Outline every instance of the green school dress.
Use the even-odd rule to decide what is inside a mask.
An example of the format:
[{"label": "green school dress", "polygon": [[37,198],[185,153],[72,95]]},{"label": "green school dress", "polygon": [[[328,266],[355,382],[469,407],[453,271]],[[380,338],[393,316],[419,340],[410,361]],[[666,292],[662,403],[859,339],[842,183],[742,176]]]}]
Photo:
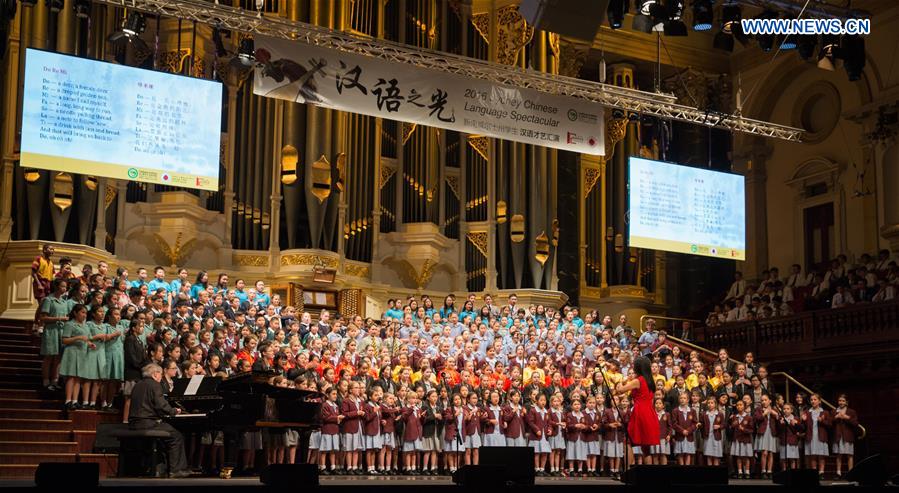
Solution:
[{"label": "green school dress", "polygon": [[[65,346],[61,360],[60,371],[60,375],[82,378],[87,378],[95,372],[91,372],[87,367],[89,363],[88,358],[88,347],[85,341],[79,340]],[[62,338],[81,336],[91,337],[91,332],[86,323],[79,323],[73,320],[66,322],[62,330]]]},{"label": "green school dress", "polygon": [[106,372],[104,379],[115,381],[122,381],[124,370],[124,350],[123,341],[129,325],[127,321],[120,321],[116,327],[109,324],[103,324],[106,334],[109,335],[119,331],[121,335],[106,342]]},{"label": "green school dress", "polygon": [[[41,337],[41,347],[40,354],[43,356],[55,356],[60,354],[62,349],[61,340],[61,336],[63,328],[66,322],[61,321],[49,322],[45,324]],[[46,313],[52,317],[66,317],[69,313],[69,305],[68,300],[51,295],[42,300],[41,312]]]},{"label": "green school dress", "polygon": [[[97,348],[86,350],[86,362],[85,373],[82,378],[93,380],[98,380],[105,379],[107,370],[106,357],[106,341],[93,341]],[[106,333],[103,323],[96,323],[92,321],[87,321],[86,325],[90,331],[90,337]]]}]

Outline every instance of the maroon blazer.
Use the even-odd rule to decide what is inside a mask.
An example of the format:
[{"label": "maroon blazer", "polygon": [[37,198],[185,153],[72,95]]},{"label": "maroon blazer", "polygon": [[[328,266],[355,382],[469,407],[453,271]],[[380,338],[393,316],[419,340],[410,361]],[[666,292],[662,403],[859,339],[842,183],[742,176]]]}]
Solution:
[{"label": "maroon blazer", "polygon": [[412,407],[406,407],[402,409],[401,416],[405,423],[403,438],[405,442],[413,442],[422,438],[422,426],[420,414],[420,410]]},{"label": "maroon blazer", "polygon": [[[824,443],[828,443],[828,429],[832,423],[832,416],[828,410],[822,410],[821,419],[818,424],[818,440]],[[812,435],[813,425],[811,411],[807,409],[804,419],[807,440],[809,440]]]},{"label": "maroon blazer", "polygon": [[[703,439],[708,439],[710,435],[714,436],[714,440],[722,440],[723,422],[722,412],[718,411],[711,426],[709,426],[709,412],[707,411],[702,413],[702,418],[701,435]],[[715,424],[722,428],[714,429]]]},{"label": "maroon blazer", "polygon": [[546,435],[548,416],[544,417],[538,412],[536,407],[532,407],[527,413],[525,417],[525,421],[527,429],[527,436],[529,440],[539,440]]},{"label": "maroon blazer", "polygon": [[481,409],[479,408],[471,409],[469,405],[463,406],[469,413],[468,418],[464,420],[464,437],[472,436],[478,433],[480,427],[481,415]]},{"label": "maroon blazer", "polygon": [[397,416],[399,416],[399,410],[396,408],[391,408],[386,406],[382,404],[380,407],[381,414],[381,418],[384,422],[382,428],[382,433],[386,434],[390,433],[391,434],[395,432],[395,421]]},{"label": "maroon blazer", "polygon": [[834,443],[839,443],[841,439],[844,443],[854,443],[858,428],[857,412],[847,407],[846,414],[849,419],[836,419],[836,411],[834,411],[834,416],[832,420],[833,424],[833,439]]},{"label": "maroon blazer", "polygon": [[331,403],[331,401],[326,401],[321,407],[321,418],[322,422],[321,429],[321,433],[325,435],[337,435],[340,431],[340,427],[338,421],[339,409],[335,403]]},{"label": "maroon blazer", "polygon": [[794,421],[793,426],[788,425],[782,416],[779,420],[779,424],[781,440],[787,445],[795,446],[799,444],[800,440],[799,433],[803,433],[804,429],[802,421],[798,418],[794,416]]},{"label": "maroon blazer", "polygon": [[[601,421],[603,431],[602,435],[604,441],[612,441],[620,443],[624,442],[625,435],[624,430],[624,424],[627,418],[627,413],[618,412],[616,408],[612,407],[609,407],[604,410]],[[615,423],[620,423],[621,427],[613,428],[611,425]],[[616,412],[618,413],[618,417],[616,419]]]},{"label": "maroon blazer", "polygon": [[[498,413],[499,414],[498,419],[496,415],[496,412],[489,407],[487,407],[482,409],[483,413],[483,418],[482,422],[483,426],[483,430],[485,434],[491,434],[495,432],[497,426],[502,426],[503,418],[503,410],[501,407]],[[497,422],[496,424],[489,422],[493,419],[497,419]]]},{"label": "maroon blazer", "polygon": [[381,434],[381,409],[380,405],[373,405],[367,401],[363,406],[365,413],[363,424],[363,434],[366,436],[377,436]]},{"label": "maroon blazer", "polygon": [[733,432],[734,441],[741,443],[752,443],[752,433],[753,427],[751,414],[748,413],[741,418],[739,414],[733,414],[730,419],[730,426]]},{"label": "maroon blazer", "polygon": [[[698,421],[695,411],[691,408],[685,417],[679,408],[676,408],[671,411],[671,424],[673,431],[674,441],[681,441],[686,440],[689,442],[694,442],[694,433],[697,429]],[[683,431],[687,431],[687,435],[685,437]]]},{"label": "maroon blazer", "polygon": [[[756,433],[759,435],[764,435],[768,427],[768,420],[763,413],[763,409],[760,407],[753,412],[753,419],[756,429]],[[770,416],[770,421],[773,428],[771,431],[772,435],[777,435],[778,431],[777,425],[779,424],[779,416],[774,415]]]},{"label": "maroon blazer", "polygon": [[342,402],[339,413],[345,416],[341,424],[341,433],[355,433],[359,431],[363,417],[359,415],[360,410],[364,412],[362,406],[358,406],[352,399],[346,399]]},{"label": "maroon blazer", "polygon": [[459,434],[457,419],[458,415],[455,408],[451,406],[445,409],[442,415],[444,419],[445,426],[444,427],[444,440],[447,442],[452,442],[456,440]]},{"label": "maroon blazer", "polygon": [[[522,436],[524,432],[524,417],[518,413],[514,412],[510,405],[508,405],[503,408],[504,433],[507,438],[516,439]],[[523,405],[520,410],[524,410]]]},{"label": "maroon blazer", "polygon": [[[603,417],[601,412],[595,411],[593,418],[585,410],[584,417],[588,428],[582,432],[582,439],[586,442],[594,442],[598,441]],[[590,428],[595,425],[598,427],[595,431]]]},{"label": "maroon blazer", "polygon": [[546,437],[553,437],[563,432],[566,425],[565,420],[565,411],[560,411],[558,417],[550,408],[547,418]]},{"label": "maroon blazer", "polygon": [[668,412],[663,412],[661,416],[657,416],[659,420],[660,440],[669,439],[670,441],[670,433],[671,433],[669,424],[670,420],[670,416]]}]

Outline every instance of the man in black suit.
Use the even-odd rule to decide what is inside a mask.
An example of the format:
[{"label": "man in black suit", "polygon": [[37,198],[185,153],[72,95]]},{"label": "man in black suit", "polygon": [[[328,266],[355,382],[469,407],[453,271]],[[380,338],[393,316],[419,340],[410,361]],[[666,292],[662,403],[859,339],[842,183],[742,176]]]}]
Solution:
[{"label": "man in black suit", "polygon": [[171,407],[163,395],[160,383],[162,378],[162,368],[154,362],[145,366],[142,372],[143,378],[135,384],[131,396],[131,405],[128,423],[130,428],[134,430],[156,430],[165,431],[171,434],[170,438],[162,439],[167,449],[170,477],[181,478],[191,475],[186,461],[183,436],[173,427],[162,419],[165,417],[180,414],[180,409]]}]

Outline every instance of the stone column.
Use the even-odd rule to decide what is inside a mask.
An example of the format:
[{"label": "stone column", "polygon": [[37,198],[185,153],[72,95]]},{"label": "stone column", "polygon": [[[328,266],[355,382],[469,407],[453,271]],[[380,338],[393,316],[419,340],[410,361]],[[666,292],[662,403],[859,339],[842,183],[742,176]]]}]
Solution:
[{"label": "stone column", "polygon": [[768,267],[767,216],[766,163],[772,153],[772,149],[764,139],[752,139],[743,149],[734,149],[734,169],[743,172],[746,179],[746,260],[740,267],[745,275],[752,276]]}]

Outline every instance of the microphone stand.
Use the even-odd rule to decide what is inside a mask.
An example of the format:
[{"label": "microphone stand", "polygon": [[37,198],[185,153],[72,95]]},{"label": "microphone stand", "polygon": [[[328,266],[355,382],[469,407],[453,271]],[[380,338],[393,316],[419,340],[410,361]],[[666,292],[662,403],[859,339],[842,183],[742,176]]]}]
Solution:
[{"label": "microphone stand", "polygon": [[600,367],[600,372],[603,382],[603,386],[608,389],[607,394],[609,398],[610,404],[614,406],[619,412],[619,418],[622,423],[621,430],[624,434],[625,443],[624,458],[623,456],[624,463],[622,468],[620,481],[624,482],[627,472],[629,468],[628,451],[633,455],[630,443],[630,439],[628,430],[629,418],[625,424],[625,415],[620,406],[620,400],[615,397],[613,390],[605,376],[604,369]]}]

